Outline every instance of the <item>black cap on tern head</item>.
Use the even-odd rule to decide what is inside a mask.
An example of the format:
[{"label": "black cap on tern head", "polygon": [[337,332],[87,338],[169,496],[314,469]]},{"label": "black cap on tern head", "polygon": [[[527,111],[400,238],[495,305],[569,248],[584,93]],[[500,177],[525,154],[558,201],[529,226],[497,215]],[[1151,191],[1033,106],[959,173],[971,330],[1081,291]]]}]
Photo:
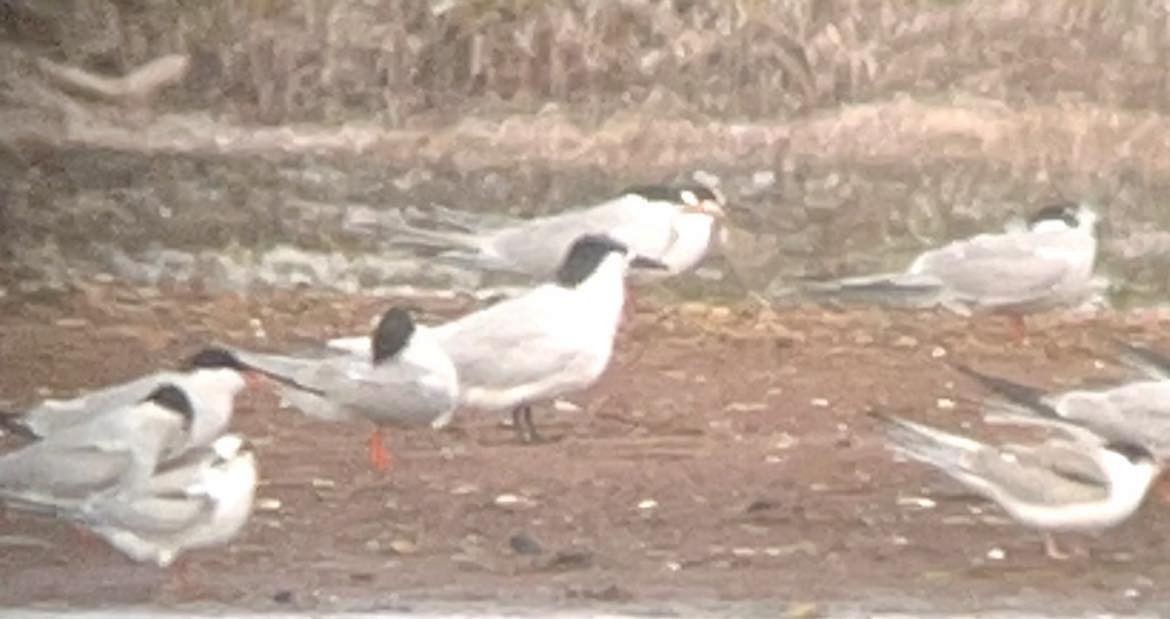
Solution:
[{"label": "black cap on tern head", "polygon": [[1155,455],[1147,448],[1141,445],[1134,443],[1122,441],[1113,441],[1105,445],[1105,448],[1109,450],[1124,456],[1133,464],[1156,460]]},{"label": "black cap on tern head", "polygon": [[196,369],[229,368],[243,371],[247,369],[235,354],[223,348],[215,346],[210,346],[203,349],[188,359],[184,365],[185,369]]},{"label": "black cap on tern head", "polygon": [[178,387],[172,384],[167,383],[159,386],[146,397],[142,402],[151,402],[161,407],[177,413],[183,417],[183,428],[190,428],[194,413],[192,405],[186,393]]},{"label": "black cap on tern head", "polygon": [[565,257],[556,274],[556,282],[562,286],[572,288],[589,278],[605,258],[611,253],[617,252],[625,255],[629,251],[626,245],[606,235],[598,234],[588,234],[579,237],[574,241]]},{"label": "black cap on tern head", "polygon": [[681,204],[688,204],[683,192],[690,192],[697,201],[709,200],[719,202],[719,197],[708,187],[696,184],[675,186],[665,185],[642,185],[630,187],[622,191],[621,195],[637,195],[649,201],[663,201]]},{"label": "black cap on tern head", "polygon": [[375,328],[371,338],[373,363],[377,363],[397,355],[409,342],[415,330],[415,323],[406,309],[399,307],[394,307],[386,311]]},{"label": "black cap on tern head", "polygon": [[1076,228],[1079,224],[1079,208],[1076,204],[1069,202],[1062,202],[1048,205],[1038,210],[1028,218],[1027,223],[1029,227],[1033,227],[1037,224],[1047,221],[1061,221],[1071,228]]}]

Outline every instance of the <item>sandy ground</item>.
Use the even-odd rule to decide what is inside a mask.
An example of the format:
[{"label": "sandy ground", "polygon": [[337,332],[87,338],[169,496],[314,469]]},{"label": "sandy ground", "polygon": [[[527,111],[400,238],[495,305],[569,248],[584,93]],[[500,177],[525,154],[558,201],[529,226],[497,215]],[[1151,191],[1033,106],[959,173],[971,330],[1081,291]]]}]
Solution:
[{"label": "sandy ground", "polygon": [[[570,399],[582,410],[540,408],[536,421],[555,443],[521,446],[497,415],[465,414],[447,432],[401,431],[390,438],[397,466],[389,476],[371,472],[364,457],[368,427],[319,423],[279,407],[271,393],[251,391],[240,401],[235,426],[257,442],[264,477],[257,512],[241,537],[226,550],[189,553],[183,575],[138,565],[64,524],[9,512],[0,516],[0,605],[88,606],[153,604],[195,608],[226,606],[271,611],[408,610],[433,603],[484,604],[553,608],[745,603],[794,616],[814,616],[837,603],[877,610],[1029,608],[1051,612],[1164,607],[1169,599],[1156,584],[1170,578],[1167,508],[1153,500],[1127,524],[1101,537],[1074,539],[1090,548],[1091,558],[1056,563],[1043,557],[1038,535],[1010,524],[997,510],[917,465],[895,462],[863,413],[874,405],[983,436],[1018,437],[1018,433],[980,426],[973,401],[981,393],[946,365],[952,359],[1053,387],[1107,383],[1123,375],[1110,361],[1109,337],[1122,336],[1170,348],[1166,315],[1150,312],[1095,317],[1037,316],[1025,341],[1012,341],[1006,321],[994,317],[972,320],[931,313],[656,304],[642,294],[619,338],[615,361],[599,385]],[[125,378],[177,360],[210,338],[283,351],[364,328],[390,302],[287,291],[244,299],[98,285],[71,295],[0,299],[0,397],[14,406]],[[466,310],[461,300],[425,304],[429,321]]]}]

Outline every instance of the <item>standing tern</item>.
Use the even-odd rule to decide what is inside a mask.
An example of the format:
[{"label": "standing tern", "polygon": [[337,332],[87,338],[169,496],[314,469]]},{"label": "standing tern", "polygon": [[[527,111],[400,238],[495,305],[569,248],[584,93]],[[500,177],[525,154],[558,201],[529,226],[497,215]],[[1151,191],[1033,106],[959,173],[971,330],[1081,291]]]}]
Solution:
[{"label": "standing tern", "polygon": [[0,457],[0,499],[48,506],[67,507],[81,504],[99,495],[122,495],[142,488],[160,462],[181,455],[185,450],[193,424],[194,413],[190,400],[182,389],[174,385],[160,385],[142,401],[134,405],[112,409],[60,430],[42,439]]},{"label": "standing tern", "polygon": [[977,310],[988,310],[1008,314],[1018,335],[1022,335],[1022,314],[1081,303],[1096,292],[1099,285],[1093,276],[1097,250],[1096,226],[1097,216],[1089,207],[1057,204],[1042,208],[1032,215],[1022,229],[1010,229],[1002,233],[985,233],[921,253],[905,271],[814,283],[807,286],[810,292],[834,295],[853,295],[860,298],[923,307],[941,306],[967,317]]},{"label": "standing tern", "polygon": [[20,435],[31,438],[44,438],[74,426],[85,423],[113,409],[125,409],[145,398],[161,385],[169,383],[180,388],[189,399],[194,411],[189,438],[189,446],[204,446],[222,434],[228,426],[232,417],[234,398],[245,387],[247,375],[238,359],[222,349],[207,348],[189,358],[179,371],[162,371],[146,375],[128,382],[99,389],[68,400],[47,400],[22,413],[0,415],[0,426]]},{"label": "standing tern", "polygon": [[658,261],[666,265],[663,274],[674,275],[691,270],[705,257],[712,243],[716,226],[726,218],[723,197],[713,189],[700,185],[663,186],[648,185],[627,188],[615,197],[592,207],[573,210],[479,233],[424,230],[412,227],[401,231],[408,241],[454,248],[443,254],[448,258],[470,262],[482,268],[513,272],[543,279],[552,276],[576,239],[585,234],[604,234],[628,247],[633,254]]},{"label": "standing tern", "polygon": [[227,434],[216,439],[211,445],[191,454],[181,462],[154,475],[143,490],[133,495],[106,496],[86,503],[77,510],[64,514],[88,528],[135,561],[156,563],[159,567],[168,567],[184,550],[225,544],[236,536],[250,518],[258,475],[255,455],[242,436]]},{"label": "standing tern", "polygon": [[1021,524],[1042,531],[1047,555],[1055,559],[1068,558],[1056,545],[1053,532],[1104,530],[1122,523],[1140,507],[1161,466],[1152,453],[1142,446],[1128,443],[1052,442],[1028,446],[993,446],[893,416],[870,413],[882,423],[892,448],[906,456],[937,468],[968,488],[999,504],[1007,514]]},{"label": "standing tern", "polygon": [[366,419],[375,424],[369,443],[370,464],[381,471],[390,468],[390,457],[384,446],[381,427],[385,425],[442,427],[449,423],[458,403],[458,380],[455,366],[429,328],[416,324],[405,309],[395,307],[384,313],[370,338],[362,338],[368,346],[358,353],[332,353],[320,358],[302,358],[232,349],[233,353],[245,367],[258,369],[266,375],[281,377],[280,396],[309,416],[331,421]]},{"label": "standing tern", "polygon": [[[435,328],[434,333],[454,362],[459,376],[460,405],[483,410],[512,410],[515,429],[523,442],[538,440],[532,418],[531,403],[591,387],[608,365],[625,298],[624,279],[628,267],[665,269],[661,262],[632,253],[623,243],[604,235],[583,235],[575,241],[552,281]],[[357,352],[370,349],[368,338],[344,338],[329,342],[331,346]]]}]

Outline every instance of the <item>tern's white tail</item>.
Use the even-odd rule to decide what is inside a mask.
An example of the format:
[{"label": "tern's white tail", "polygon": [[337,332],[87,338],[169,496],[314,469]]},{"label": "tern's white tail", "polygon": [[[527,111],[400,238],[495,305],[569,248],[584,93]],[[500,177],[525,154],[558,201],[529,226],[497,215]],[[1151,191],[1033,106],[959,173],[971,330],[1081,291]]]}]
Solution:
[{"label": "tern's white tail", "polygon": [[952,472],[961,474],[967,470],[967,456],[985,447],[979,442],[896,417],[872,411],[869,415],[883,423],[886,435],[893,448],[911,458]]}]

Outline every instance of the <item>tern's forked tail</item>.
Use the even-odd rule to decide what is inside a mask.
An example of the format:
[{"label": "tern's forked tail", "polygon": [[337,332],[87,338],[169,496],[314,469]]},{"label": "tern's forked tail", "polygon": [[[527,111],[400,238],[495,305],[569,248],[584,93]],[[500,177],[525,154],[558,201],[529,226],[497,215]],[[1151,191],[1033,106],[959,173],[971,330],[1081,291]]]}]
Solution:
[{"label": "tern's forked tail", "polygon": [[1113,342],[1120,352],[1119,357],[1122,362],[1134,369],[1143,372],[1149,377],[1156,380],[1170,380],[1170,355],[1163,354],[1142,346],[1135,345],[1114,337]]},{"label": "tern's forked tail", "polygon": [[933,277],[914,275],[899,272],[853,277],[831,280],[815,280],[803,282],[800,287],[801,291],[813,297],[888,304],[901,306],[924,307],[937,304],[943,292],[943,286]]},{"label": "tern's forked tail", "polygon": [[892,448],[913,459],[947,470],[959,472],[966,469],[966,459],[969,454],[983,447],[979,442],[939,430],[898,417],[874,410],[867,414],[880,423]]},{"label": "tern's forked tail", "polygon": [[1004,378],[982,373],[968,366],[960,364],[951,364],[953,368],[976,381],[982,386],[1012,406],[1013,412],[1021,413],[1027,413],[1054,420],[1064,420],[1063,416],[1051,406],[1044,402],[1045,392],[1038,388],[1014,382]]}]

